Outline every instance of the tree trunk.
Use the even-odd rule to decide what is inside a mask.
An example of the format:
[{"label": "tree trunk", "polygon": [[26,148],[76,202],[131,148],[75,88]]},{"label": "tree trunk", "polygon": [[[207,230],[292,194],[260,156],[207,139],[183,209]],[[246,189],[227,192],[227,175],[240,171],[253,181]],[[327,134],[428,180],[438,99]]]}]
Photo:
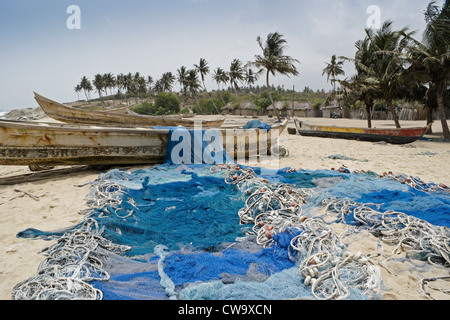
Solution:
[{"label": "tree trunk", "polygon": [[393,117],[394,122],[397,129],[400,129],[401,127],[401,126],[399,122],[399,118],[396,110],[394,106],[393,105],[392,100],[387,100],[388,109],[391,113]]},{"label": "tree trunk", "polygon": [[240,101],[239,96],[237,92],[237,89],[235,85],[233,85],[233,88],[235,92],[235,94],[237,98],[238,102],[238,106],[240,107]]},{"label": "tree trunk", "polygon": [[271,92],[269,84],[269,71],[267,71],[266,78],[266,83],[267,89],[269,96],[270,99],[276,115],[279,122],[280,121],[281,123],[281,118],[279,113],[275,106]]},{"label": "tree trunk", "polygon": [[366,112],[367,116],[368,128],[372,128],[372,113],[373,101],[367,101],[365,102],[366,106]]},{"label": "tree trunk", "polygon": [[443,92],[443,88],[437,88],[437,96],[438,110],[439,118],[440,116],[443,131],[444,139],[450,139],[450,133],[446,118],[445,108]]},{"label": "tree trunk", "polygon": [[433,122],[433,110],[430,105],[426,105],[425,108],[426,108],[427,118],[427,126],[430,125],[429,128],[426,133],[428,134],[432,134],[433,133],[432,126],[431,126]]},{"label": "tree trunk", "polygon": [[217,114],[221,114],[220,113],[215,103],[213,98],[212,97],[212,96],[208,91],[206,88],[205,84],[203,79],[202,78],[202,82],[204,89],[207,93],[211,100],[213,104],[215,109],[216,109]]}]

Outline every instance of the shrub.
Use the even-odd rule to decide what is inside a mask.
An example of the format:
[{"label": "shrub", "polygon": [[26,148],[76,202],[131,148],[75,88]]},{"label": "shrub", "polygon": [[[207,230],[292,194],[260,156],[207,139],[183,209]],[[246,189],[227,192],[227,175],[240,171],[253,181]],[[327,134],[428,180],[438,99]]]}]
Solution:
[{"label": "shrub", "polygon": [[180,103],[179,99],[176,94],[170,93],[159,93],[156,98],[155,102],[155,106],[157,109],[157,113],[160,114],[163,112],[162,114],[172,114],[179,113],[180,111]]}]

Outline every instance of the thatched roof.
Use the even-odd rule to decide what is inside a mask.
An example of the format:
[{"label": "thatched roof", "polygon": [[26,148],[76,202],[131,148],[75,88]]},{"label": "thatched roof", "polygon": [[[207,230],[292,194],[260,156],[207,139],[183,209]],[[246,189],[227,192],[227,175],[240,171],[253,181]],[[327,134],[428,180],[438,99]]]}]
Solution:
[{"label": "thatched roof", "polygon": [[[278,110],[282,110],[286,102],[288,105],[288,110],[306,110],[311,109],[311,105],[308,103],[302,103],[295,101],[294,102],[294,106],[292,102],[292,101],[279,101],[274,103],[276,109]],[[269,110],[273,110],[274,109],[273,105],[270,105],[267,109]]]},{"label": "thatched roof", "polygon": [[[250,102],[241,102],[238,108],[236,109],[249,110],[254,110],[258,108],[256,105]],[[223,107],[222,110],[233,110],[236,108],[232,107],[236,104],[231,102],[230,102]]]},{"label": "thatched roof", "polygon": [[341,109],[341,107],[339,103],[337,102],[339,101],[334,100],[328,105],[322,105],[320,109],[322,110],[333,109]]},{"label": "thatched roof", "polygon": [[223,110],[232,110],[233,108],[233,103],[229,102],[231,103],[226,104],[222,109]]}]

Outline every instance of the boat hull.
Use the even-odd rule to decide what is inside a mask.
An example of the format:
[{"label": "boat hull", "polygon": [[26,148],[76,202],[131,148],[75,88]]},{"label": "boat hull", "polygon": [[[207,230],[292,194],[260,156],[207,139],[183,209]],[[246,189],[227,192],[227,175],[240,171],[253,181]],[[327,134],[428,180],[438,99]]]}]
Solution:
[{"label": "boat hull", "polygon": [[393,144],[406,144],[414,142],[422,138],[428,128],[415,128],[393,129],[375,129],[355,128],[351,128],[327,126],[319,126],[309,125],[296,120],[295,121],[297,130],[300,135],[305,136],[342,139],[376,142],[385,142]]},{"label": "boat hull", "polygon": [[148,164],[163,163],[168,137],[168,130],[117,128],[102,128],[86,126],[62,125],[43,123],[34,123],[15,121],[8,121],[2,120],[0,124],[0,165],[97,165]]},{"label": "boat hull", "polygon": [[113,126],[134,127],[138,126],[147,127],[172,127],[181,126],[191,128],[200,124],[204,128],[219,128],[224,122],[226,118],[222,117],[211,120],[197,120],[190,118],[183,118],[179,116],[150,116],[127,113],[99,111],[89,111],[71,107],[54,101],[35,93],[34,94],[37,102],[46,115],[58,121],[66,123],[73,123],[90,125]]},{"label": "boat hull", "polygon": [[[160,164],[164,162],[169,136],[169,130],[145,128],[136,129],[128,128],[87,126],[68,124],[62,124],[0,120],[0,165],[120,165],[143,164]],[[253,129],[247,130],[236,128],[219,129],[222,144],[231,158],[235,160],[249,157],[252,153],[252,148],[258,148],[258,153],[263,155],[270,154],[271,142],[281,134],[287,125],[287,121],[272,127],[271,132],[267,133]],[[239,138],[252,135],[257,138],[257,147],[249,143],[239,144]]]}]

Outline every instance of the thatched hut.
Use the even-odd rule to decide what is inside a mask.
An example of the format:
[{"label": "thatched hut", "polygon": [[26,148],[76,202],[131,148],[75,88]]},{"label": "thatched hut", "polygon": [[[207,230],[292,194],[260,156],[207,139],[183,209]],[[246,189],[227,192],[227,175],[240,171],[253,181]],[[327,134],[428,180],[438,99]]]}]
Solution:
[{"label": "thatched hut", "polygon": [[322,113],[324,118],[341,117],[345,116],[343,110],[338,101],[334,100],[328,105],[322,105],[320,109],[321,109]]},{"label": "thatched hut", "polygon": [[258,107],[254,104],[250,102],[241,102],[239,105],[235,103],[230,102],[222,108],[222,113],[226,115],[227,114],[235,115],[248,116],[256,116],[261,115],[261,113]]},{"label": "thatched hut", "polygon": [[286,101],[279,101],[274,103],[274,105],[270,105],[267,109],[270,115],[276,116],[276,109],[282,116],[293,117],[307,117],[308,110],[312,109],[311,105],[307,103],[301,103],[296,101],[292,102]]}]

